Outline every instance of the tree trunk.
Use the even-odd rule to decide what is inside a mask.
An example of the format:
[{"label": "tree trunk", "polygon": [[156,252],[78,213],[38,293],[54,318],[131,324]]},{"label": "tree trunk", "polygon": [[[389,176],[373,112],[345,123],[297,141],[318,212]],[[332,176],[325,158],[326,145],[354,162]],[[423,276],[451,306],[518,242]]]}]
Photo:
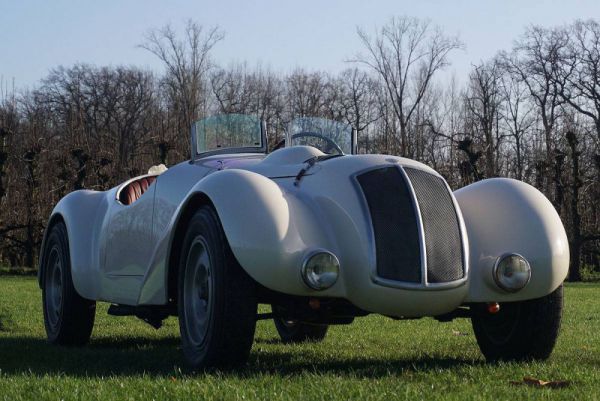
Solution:
[{"label": "tree trunk", "polygon": [[523,180],[523,167],[521,143],[521,139],[519,135],[517,135],[519,134],[515,135],[516,147],[516,157],[517,169],[516,173],[518,181],[519,180]]},{"label": "tree trunk", "polygon": [[400,156],[405,157],[407,157],[407,126],[406,122],[401,119],[400,122],[400,135],[401,139],[400,148]]},{"label": "tree trunk", "polygon": [[568,279],[572,282],[577,281],[581,281],[581,273],[580,269],[581,251],[583,240],[581,229],[581,218],[578,207],[579,199],[579,189],[581,186],[579,167],[579,158],[580,154],[577,149],[578,141],[574,132],[568,132],[566,136],[571,151],[572,167],[572,179],[571,190],[572,190],[570,206],[572,232],[570,244],[571,262]]},{"label": "tree trunk", "polygon": [[561,215],[564,202],[564,185],[562,180],[562,176],[565,157],[565,154],[557,149],[555,152],[555,158],[554,181],[555,186],[554,201],[554,206],[560,216]]},{"label": "tree trunk", "polygon": [[34,224],[31,218],[28,222],[26,230],[26,237],[24,245],[25,251],[25,258],[24,263],[26,267],[33,268],[34,266],[35,241],[34,236]]}]

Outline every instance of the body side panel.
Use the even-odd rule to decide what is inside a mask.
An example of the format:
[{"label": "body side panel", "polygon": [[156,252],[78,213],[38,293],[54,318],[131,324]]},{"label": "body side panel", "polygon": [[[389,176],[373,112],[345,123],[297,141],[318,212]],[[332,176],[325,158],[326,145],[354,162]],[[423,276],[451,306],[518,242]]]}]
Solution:
[{"label": "body side panel", "polygon": [[[107,216],[108,223],[106,227],[105,242],[106,246],[105,261],[101,266],[101,280],[99,299],[122,304],[135,304],[140,288],[143,276],[154,250],[154,241],[152,235],[152,225],[154,198],[156,187],[155,181],[132,205],[124,205],[116,199],[116,190],[114,199],[108,199],[109,205]],[[119,188],[126,184],[122,184]]]},{"label": "body side panel", "polygon": [[109,251],[106,255],[106,260],[103,270],[108,276],[138,275],[143,276],[153,249],[152,226],[153,208],[156,183],[152,183],[140,198],[130,205],[124,205],[115,199],[111,201],[109,210],[110,220],[107,236],[107,247]]}]

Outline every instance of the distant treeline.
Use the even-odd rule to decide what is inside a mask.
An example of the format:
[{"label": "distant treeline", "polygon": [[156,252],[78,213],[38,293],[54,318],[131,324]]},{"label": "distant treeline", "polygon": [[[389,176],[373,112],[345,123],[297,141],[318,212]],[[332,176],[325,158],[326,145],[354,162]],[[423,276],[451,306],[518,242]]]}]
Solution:
[{"label": "distant treeline", "polygon": [[452,79],[440,83],[439,72],[448,66],[448,55],[464,46],[458,38],[450,37],[427,21],[404,17],[391,19],[383,28],[371,33],[357,30],[363,45],[345,71],[335,75],[298,69],[287,75],[242,63],[223,67],[211,62],[210,52],[224,36],[217,27],[209,30],[189,21],[180,36],[169,26],[149,32],[140,46],[155,54],[165,65],[165,73],[159,76],[135,67],[99,67],[83,64],[53,69],[33,91],[19,91],[2,86],[0,101],[0,263],[15,266],[35,266],[44,228],[52,208],[63,195],[82,188],[105,190],[130,177],[144,173],[150,165],[161,163],[172,165],[189,158],[189,128],[193,120],[215,113],[251,113],[267,121],[271,146],[283,139],[288,121],[299,116],[319,116],[347,122],[358,131],[360,153],[384,153],[400,155],[422,161],[442,173],[454,189],[485,178],[503,176],[524,180],[544,192],[558,210],[568,231],[572,258],[570,280],[580,280],[582,272],[600,269],[600,24],[592,19],[554,28],[530,27],[516,40],[512,49],[498,53],[496,57],[472,66],[468,79],[463,85]]}]

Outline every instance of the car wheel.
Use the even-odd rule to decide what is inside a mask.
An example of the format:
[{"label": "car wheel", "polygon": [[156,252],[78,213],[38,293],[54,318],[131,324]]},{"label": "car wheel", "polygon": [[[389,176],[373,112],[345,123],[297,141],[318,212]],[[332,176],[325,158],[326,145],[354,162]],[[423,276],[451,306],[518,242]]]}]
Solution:
[{"label": "car wheel", "polygon": [[178,283],[178,310],[180,331],[184,358],[191,367],[198,368],[239,365],[247,361],[253,341],[256,323],[257,305],[254,282],[240,266],[231,251],[216,213],[209,207],[203,207],[194,214],[189,223],[183,244],[180,261]]},{"label": "car wheel", "polygon": [[500,309],[496,314],[489,313],[484,305],[477,305],[472,308],[472,326],[481,351],[489,362],[501,360],[509,361],[544,360],[549,357],[555,345],[559,332],[563,303],[563,287],[562,285],[552,293],[539,299],[500,304]]},{"label": "car wheel", "polygon": [[95,316],[96,302],[85,299],[79,295],[73,285],[70,260],[68,237],[65,224],[61,222],[52,227],[47,239],[44,252],[43,281],[42,292],[44,320],[48,341],[53,344],[66,345],[82,345],[88,342],[92,332]]},{"label": "car wheel", "polygon": [[325,337],[329,327],[328,325],[316,325],[299,322],[296,320],[285,317],[285,314],[281,308],[272,305],[273,318],[275,326],[283,343],[317,342],[322,341]]}]

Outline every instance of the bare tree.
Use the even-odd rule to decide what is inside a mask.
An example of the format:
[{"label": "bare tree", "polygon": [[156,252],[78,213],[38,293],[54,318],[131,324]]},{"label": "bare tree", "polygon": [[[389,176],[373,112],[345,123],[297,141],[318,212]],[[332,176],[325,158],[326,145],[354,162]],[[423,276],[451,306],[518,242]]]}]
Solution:
[{"label": "bare tree", "polygon": [[[469,87],[465,99],[469,113],[473,121],[473,125],[474,129],[482,134],[482,144],[484,152],[486,169],[485,172],[486,177],[492,177],[497,175],[497,151],[500,145],[500,139],[498,130],[499,110],[501,100],[500,89],[500,73],[497,62],[493,61],[475,66],[469,77]],[[479,136],[477,132],[473,132],[474,136]]]},{"label": "bare tree", "polygon": [[368,131],[363,135],[370,125],[380,118],[379,112],[377,109],[378,83],[366,73],[356,68],[346,70],[341,73],[340,82],[343,94],[340,105],[343,111],[344,119],[356,130],[359,143],[362,147],[364,151],[368,152],[370,147],[369,142]]},{"label": "bare tree", "polygon": [[524,143],[526,134],[535,122],[533,115],[533,110],[529,101],[528,91],[526,85],[519,79],[512,74],[504,74],[501,79],[500,86],[502,101],[502,110],[507,130],[514,141],[515,171],[515,177],[520,180],[523,180],[524,162]]},{"label": "bare tree", "polygon": [[537,26],[530,26],[523,35],[516,43],[512,54],[501,53],[500,58],[503,65],[507,70],[526,85],[532,100],[536,106],[543,125],[546,149],[546,159],[550,160],[553,155],[553,133],[563,99],[560,95],[560,85],[556,79],[556,75],[560,68],[561,54],[564,50],[568,42],[568,36],[563,29],[557,28],[549,29]]},{"label": "bare tree", "polygon": [[[79,166],[77,172],[79,182],[86,180],[82,175],[86,170],[88,159],[100,150],[108,150],[115,162],[114,178],[124,178],[130,175],[130,169],[138,152],[143,152],[152,139],[150,134],[154,126],[151,116],[157,106],[154,91],[154,82],[152,74],[131,67],[97,68],[85,65],[77,65],[70,69],[60,68],[53,70],[35,93],[36,98],[34,102],[45,107],[51,114],[57,130],[54,135],[67,137],[65,142],[69,144],[71,153]],[[98,146],[90,146],[90,141],[94,141]]]},{"label": "bare tree", "polygon": [[580,174],[580,159],[581,153],[578,148],[579,142],[576,135],[570,130],[566,135],[570,150],[571,156],[571,197],[570,206],[571,228],[570,248],[571,254],[571,264],[569,274],[569,281],[581,281],[581,273],[580,269],[581,261],[581,249],[584,242],[581,225],[581,215],[579,211],[580,195],[580,189],[582,185]]},{"label": "bare tree", "polygon": [[140,47],[149,51],[158,57],[164,64],[167,70],[164,82],[168,89],[169,95],[174,106],[179,112],[179,131],[188,130],[194,120],[201,112],[202,97],[206,75],[211,66],[209,55],[213,47],[224,38],[224,34],[219,27],[214,27],[206,31],[203,26],[199,25],[191,20],[187,21],[183,39],[179,38],[171,26],[167,25],[160,29],[151,30],[146,36],[145,41]]},{"label": "bare tree", "polygon": [[307,116],[323,116],[327,113],[325,95],[327,88],[329,78],[324,74],[317,72],[310,73],[298,68],[286,79],[287,89],[287,99],[290,115],[290,119],[298,116],[302,117]]},{"label": "bare tree", "polygon": [[357,32],[366,49],[367,55],[358,55],[354,61],[364,64],[373,69],[382,79],[399,124],[400,132],[400,146],[399,153],[404,156],[408,156],[409,146],[408,129],[412,116],[422,100],[435,73],[449,65],[448,54],[453,50],[462,48],[463,44],[458,38],[445,35],[439,27],[433,27],[427,19],[423,21],[415,18],[401,17],[392,19],[372,37],[363,30],[359,28]]},{"label": "bare tree", "polygon": [[[475,168],[470,165],[470,160],[475,160],[466,153],[468,160],[460,162],[456,150],[460,150],[459,146],[461,142],[460,137],[465,137],[465,93],[459,86],[455,76],[452,76],[448,84],[443,89],[437,91],[430,101],[433,105],[423,118],[423,125],[428,128],[430,136],[430,145],[433,161],[451,186],[457,186],[462,182],[457,173],[464,172],[470,176]],[[472,143],[467,146],[462,146],[462,151],[472,150]]]},{"label": "bare tree", "polygon": [[580,113],[591,119],[594,124],[598,139],[600,140],[600,22],[593,20],[579,21],[572,25],[569,46],[562,60],[562,68],[556,76],[556,83],[560,88],[560,93],[563,100]]},{"label": "bare tree", "polygon": [[236,65],[228,69],[217,69],[211,74],[210,79],[211,89],[217,103],[219,113],[251,113],[250,108],[250,101],[253,95],[251,92],[254,88],[249,83],[247,67],[244,63],[240,65]]}]

